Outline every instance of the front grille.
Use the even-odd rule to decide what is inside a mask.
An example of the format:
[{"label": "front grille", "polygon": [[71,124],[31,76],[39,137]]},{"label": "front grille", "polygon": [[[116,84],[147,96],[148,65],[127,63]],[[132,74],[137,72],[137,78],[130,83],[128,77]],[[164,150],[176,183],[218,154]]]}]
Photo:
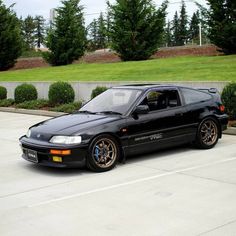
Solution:
[{"label": "front grille", "polygon": [[33,146],[29,145],[31,146],[24,144],[22,144],[23,150],[25,149],[23,148],[33,150],[38,152],[39,153],[45,154],[49,154],[49,149],[45,148],[41,148]]}]

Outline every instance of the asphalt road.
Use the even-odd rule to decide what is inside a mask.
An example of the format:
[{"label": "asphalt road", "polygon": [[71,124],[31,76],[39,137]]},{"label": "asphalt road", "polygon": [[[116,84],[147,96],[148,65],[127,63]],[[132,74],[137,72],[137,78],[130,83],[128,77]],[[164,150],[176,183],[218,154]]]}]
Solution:
[{"label": "asphalt road", "polygon": [[5,113],[0,113],[0,141],[1,145],[0,162],[0,236],[16,235],[33,236],[37,235],[50,236],[61,235],[76,236],[80,235],[103,236],[154,236],[165,235],[182,236],[200,235],[209,236],[236,235],[236,136],[225,136],[213,150],[198,150],[187,146],[158,152],[154,154],[130,158],[125,165],[120,164],[112,171],[100,174],[78,169],[55,169],[36,166],[21,159],[21,152],[18,141],[19,137],[26,132],[29,126],[47,118],[43,117]]}]

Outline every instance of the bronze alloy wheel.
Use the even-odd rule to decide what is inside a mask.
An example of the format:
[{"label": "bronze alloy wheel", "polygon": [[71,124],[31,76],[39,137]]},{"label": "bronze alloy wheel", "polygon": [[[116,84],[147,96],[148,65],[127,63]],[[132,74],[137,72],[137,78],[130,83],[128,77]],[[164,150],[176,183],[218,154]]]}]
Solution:
[{"label": "bronze alloy wheel", "polygon": [[200,134],[201,138],[203,144],[207,146],[211,146],[215,144],[217,142],[218,136],[218,128],[216,123],[212,120],[206,120],[202,125],[200,130]]},{"label": "bronze alloy wheel", "polygon": [[102,138],[98,140],[93,147],[92,152],[92,157],[96,165],[101,168],[108,168],[112,166],[116,160],[117,158],[117,147],[115,143],[110,139],[106,138]]}]

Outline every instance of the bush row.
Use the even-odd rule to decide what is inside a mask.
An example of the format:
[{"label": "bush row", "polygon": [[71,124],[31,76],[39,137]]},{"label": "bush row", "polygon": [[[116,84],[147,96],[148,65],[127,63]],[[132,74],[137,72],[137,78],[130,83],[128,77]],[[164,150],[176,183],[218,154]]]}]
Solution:
[{"label": "bush row", "polygon": [[[14,103],[19,104],[15,106],[19,108],[34,109],[41,109],[42,107],[53,106],[57,106],[54,111],[63,111],[65,110],[69,112],[73,110],[81,107],[81,102],[74,103],[75,93],[72,87],[69,83],[63,82],[56,82],[51,85],[49,89],[48,98],[49,96],[49,101],[41,100],[37,100],[38,96],[37,90],[34,85],[28,84],[22,84],[16,87],[15,92],[15,101],[11,99],[7,99],[7,88],[0,86],[0,106],[5,107],[13,105]],[[222,95],[222,101],[226,108],[226,112],[230,115],[230,119],[236,119],[236,83],[229,83],[223,90]],[[107,88],[98,86],[92,91],[91,100],[108,89]]]},{"label": "bush row", "polygon": [[[28,84],[22,84],[16,87],[14,95],[15,100],[13,99],[7,99],[7,88],[0,86],[0,107],[8,107],[13,106],[17,108],[26,109],[45,109],[54,111],[61,112],[71,113],[81,108],[82,102],[74,102],[75,97],[75,93],[72,87],[69,83],[63,82],[56,82],[51,85],[49,90],[48,96],[50,100],[38,99],[38,94],[36,89],[34,85]],[[103,92],[108,89],[105,87],[97,87],[92,91],[91,98],[93,98],[97,96]]]},{"label": "bush row", "polygon": [[[63,82],[57,82],[55,83],[54,83],[50,86],[48,95],[49,101],[51,105],[60,105],[73,103],[75,98],[75,93],[72,87],[69,83]],[[15,102],[16,104],[20,104],[23,103],[37,100],[38,96],[38,94],[36,89],[34,85],[24,83],[16,87],[14,94]],[[92,91],[91,98],[92,99],[107,90],[107,88],[98,86]],[[4,86],[0,86],[0,100],[6,100],[7,98],[7,90]],[[37,107],[37,105],[35,102],[32,103],[32,107],[34,103]]]}]

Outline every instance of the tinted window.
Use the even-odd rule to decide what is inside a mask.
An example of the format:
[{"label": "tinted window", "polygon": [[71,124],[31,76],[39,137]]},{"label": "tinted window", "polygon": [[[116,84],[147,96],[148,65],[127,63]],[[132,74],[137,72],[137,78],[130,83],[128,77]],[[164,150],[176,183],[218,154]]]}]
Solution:
[{"label": "tinted window", "polygon": [[195,103],[202,102],[206,101],[212,98],[212,96],[204,92],[198,91],[192,89],[182,88],[181,90],[186,104],[191,104]]},{"label": "tinted window", "polygon": [[162,91],[156,90],[158,91],[150,91],[140,105],[148,105],[150,110],[151,111],[160,110],[168,108],[180,106],[180,100],[178,94],[179,93],[175,90],[160,90]]}]

